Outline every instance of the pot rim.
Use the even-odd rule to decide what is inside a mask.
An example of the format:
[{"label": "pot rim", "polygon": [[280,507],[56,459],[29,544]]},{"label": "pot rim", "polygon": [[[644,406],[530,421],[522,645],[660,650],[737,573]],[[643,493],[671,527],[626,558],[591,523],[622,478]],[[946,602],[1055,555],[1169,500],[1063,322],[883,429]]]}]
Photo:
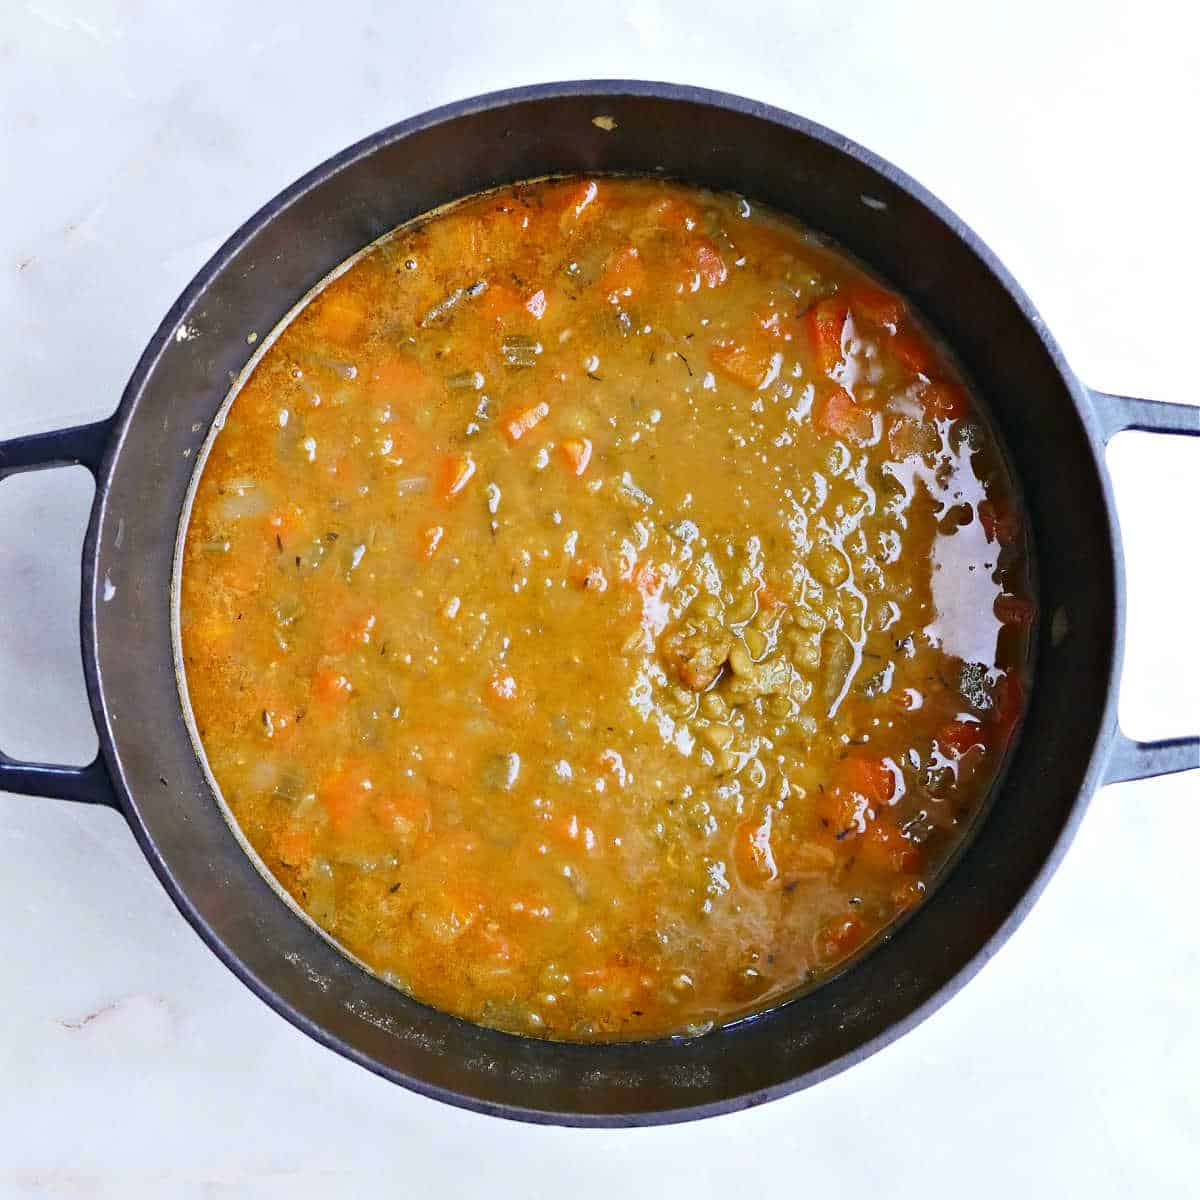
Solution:
[{"label": "pot rim", "polygon": [[[1025,918],[1069,848],[1094,790],[1101,784],[1116,726],[1116,706],[1123,651],[1126,597],[1123,555],[1111,484],[1103,459],[1104,433],[1086,388],[1074,374],[1040,314],[997,256],[972,229],[922,185],[882,157],[826,127],[781,108],[722,91],[672,83],[639,80],[601,79],[549,82],[504,89],[452,101],[369,134],[302,175],[246,219],[191,280],[159,324],[133,370],[114,415],[108,443],[96,473],[96,489],[82,555],[81,624],[84,675],[100,747],[120,807],[140,847],[173,903],[213,953],[262,1001],[314,1040],[378,1075],[419,1094],[479,1113],[532,1123],[610,1128],[679,1123],[752,1107],[816,1084],[867,1058],[924,1021],[976,975]],[[1099,731],[1086,765],[1079,793],[1050,851],[1029,886],[990,937],[963,966],[902,1018],[845,1054],[822,1066],[772,1086],[698,1106],[621,1114],[608,1112],[555,1112],[477,1099],[391,1068],[346,1043],[304,1014],[260,980],[220,938],[184,891],[135,812],[122,770],[117,770],[114,734],[104,709],[96,624],[99,537],[109,490],[137,398],[194,302],[252,237],[305,194],[355,162],[413,134],[468,115],[529,102],[583,97],[628,97],[706,105],[756,118],[811,138],[869,168],[938,218],[977,258],[1002,287],[1035,332],[1057,372],[1084,427],[1096,470],[1110,539],[1114,593],[1111,655]]]}]

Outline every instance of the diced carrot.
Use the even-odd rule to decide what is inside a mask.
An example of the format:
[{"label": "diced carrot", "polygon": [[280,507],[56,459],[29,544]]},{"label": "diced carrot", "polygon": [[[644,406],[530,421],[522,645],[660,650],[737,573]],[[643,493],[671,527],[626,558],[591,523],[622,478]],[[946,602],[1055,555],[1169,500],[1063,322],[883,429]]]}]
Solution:
[{"label": "diced carrot", "polygon": [[1036,607],[1030,599],[1010,594],[1003,594],[997,597],[994,606],[994,612],[997,618],[1002,624],[1026,627],[1032,625],[1036,612]]},{"label": "diced carrot", "polygon": [[861,833],[865,826],[865,813],[869,805],[868,799],[862,794],[847,788],[832,786],[819,792],[816,801],[816,813],[829,833],[838,840]]},{"label": "diced carrot", "polygon": [[836,369],[843,362],[843,349],[842,344],[845,325],[849,314],[849,307],[841,298],[834,297],[817,302],[804,314],[805,327],[811,349],[819,369],[827,374]]},{"label": "diced carrot", "polygon": [[919,396],[928,416],[954,421],[966,416],[969,410],[966,395],[957,385],[941,381],[936,381],[928,384]]},{"label": "diced carrot", "polygon": [[516,680],[512,674],[502,670],[497,670],[489,678],[486,684],[484,697],[485,701],[494,706],[509,707],[520,698],[520,690]]},{"label": "diced carrot", "polygon": [[815,947],[819,956],[828,963],[841,959],[862,944],[866,936],[866,929],[861,919],[853,915],[846,915],[829,922],[818,934],[815,941]]},{"label": "diced carrot", "polygon": [[437,385],[432,377],[419,362],[407,355],[397,354],[377,365],[369,374],[368,387],[373,396],[390,400],[411,400],[431,393]]},{"label": "diced carrot", "polygon": [[716,245],[709,238],[699,237],[691,241],[686,249],[685,255],[688,266],[691,290],[695,290],[702,286],[711,289],[717,287],[726,282],[728,275],[727,267]]},{"label": "diced carrot", "polygon": [[287,866],[296,867],[305,866],[312,858],[315,852],[315,831],[311,825],[303,824],[298,821],[289,821],[278,830],[274,838],[275,851],[281,861]]},{"label": "diced carrot", "polygon": [[963,757],[975,748],[987,749],[987,730],[981,723],[957,720],[949,723],[937,734],[936,740],[943,753],[952,758],[958,759]]},{"label": "diced carrot", "polygon": [[1021,518],[1018,514],[1000,503],[987,499],[978,504],[977,509],[980,522],[989,541],[994,541],[1001,545],[1013,544],[1021,534]]},{"label": "diced carrot", "polygon": [[734,833],[733,857],[740,877],[747,885],[760,888],[778,879],[779,873],[771,843],[772,824],[769,809],[765,817],[745,821],[738,825]]},{"label": "diced carrot", "polygon": [[509,441],[514,444],[531,431],[550,414],[550,405],[544,401],[538,401],[509,413],[502,421],[502,428]]},{"label": "diced carrot", "polygon": [[893,336],[888,346],[893,356],[904,366],[914,373],[929,375],[933,360],[932,352],[926,340],[915,333],[902,331]]},{"label": "diced carrot", "polygon": [[343,347],[358,341],[366,330],[367,314],[364,297],[359,293],[335,289],[317,300],[314,313],[314,331],[317,336]]},{"label": "diced carrot", "polygon": [[888,327],[894,331],[904,317],[905,309],[903,301],[892,293],[872,285],[865,284],[851,290],[849,294],[849,303],[855,315],[877,325]]},{"label": "diced carrot", "polygon": [[608,586],[608,579],[602,566],[595,562],[578,561],[572,565],[571,575],[572,581],[585,592],[597,594],[606,591]]},{"label": "diced carrot", "polygon": [[630,243],[612,252],[606,260],[599,282],[600,292],[606,296],[618,295],[629,297],[644,287],[646,279],[646,270],[642,259],[636,246]]},{"label": "diced carrot", "polygon": [[352,683],[345,674],[332,667],[321,667],[312,675],[311,686],[313,696],[323,703],[329,705],[339,703],[349,698],[353,691]]},{"label": "diced carrot", "polygon": [[447,455],[441,461],[438,472],[437,489],[439,497],[445,502],[451,501],[462,492],[476,473],[476,464],[470,453],[456,453]]},{"label": "diced carrot", "polygon": [[371,813],[378,825],[389,833],[397,834],[405,841],[412,841],[418,833],[428,831],[431,826],[430,804],[425,797],[406,792],[392,792],[379,795],[371,802]]},{"label": "diced carrot", "polygon": [[489,282],[488,286],[476,302],[479,310],[486,318],[495,321],[500,321],[521,313],[526,308],[519,293],[513,288],[502,282]]},{"label": "diced carrot", "polygon": [[343,833],[351,829],[372,796],[373,789],[372,782],[364,765],[351,763],[345,765],[325,775],[318,788],[318,798],[327,811],[332,826],[336,832]]},{"label": "diced carrot", "polygon": [[569,471],[576,476],[581,476],[586,472],[592,456],[592,442],[586,438],[567,439],[559,444],[559,452]]},{"label": "diced carrot", "polygon": [[729,338],[715,340],[709,352],[710,361],[717,371],[733,381],[751,389],[757,389],[766,377],[770,366],[770,354]]},{"label": "diced carrot", "polygon": [[524,309],[537,320],[541,319],[547,310],[547,302],[545,290],[539,289],[526,298],[523,305]]},{"label": "diced carrot", "polygon": [[834,437],[849,438],[864,442],[870,440],[874,431],[874,421],[871,413],[857,403],[843,387],[835,386],[818,397],[813,406],[812,415],[813,423],[820,431]]},{"label": "diced carrot", "polygon": [[920,870],[922,863],[922,854],[920,848],[903,836],[899,829],[888,820],[877,820],[871,823],[857,851],[857,859],[873,870],[901,873],[914,873]]},{"label": "diced carrot", "polygon": [[856,751],[837,763],[834,775],[836,786],[852,793],[863,796],[871,805],[885,804],[892,799],[896,788],[896,780],[893,772],[881,756]]},{"label": "diced carrot", "polygon": [[444,536],[444,528],[438,524],[426,528],[419,534],[418,549],[419,557],[427,561],[432,559],[437,552]]}]

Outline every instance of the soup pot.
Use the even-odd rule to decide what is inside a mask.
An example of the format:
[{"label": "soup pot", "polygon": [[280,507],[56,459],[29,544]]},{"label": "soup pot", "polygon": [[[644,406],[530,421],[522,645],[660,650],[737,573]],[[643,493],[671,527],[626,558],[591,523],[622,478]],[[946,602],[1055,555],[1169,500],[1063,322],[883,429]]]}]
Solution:
[{"label": "soup pot", "polygon": [[[96,490],[82,559],[81,652],[101,750],[92,765],[76,768],[0,759],[0,789],[118,807],[172,900],[217,956],[264,1001],[310,1036],[382,1076],[426,1095],[486,1113],[538,1122],[610,1126],[682,1121],[749,1106],[813,1084],[873,1053],[930,1014],[970,978],[1015,929],[1061,859],[1097,785],[1200,766],[1200,738],[1132,742],[1115,722],[1125,603],[1120,538],[1102,452],[1109,437],[1127,428],[1200,435],[1200,409],[1091,392],[1075,377],[1032,304],[978,236],[897,168],[833,132],[787,112],[719,93],[650,82],[574,82],[511,90],[450,105],[377,133],[326,162],[275,198],[238,230],[188,286],[149,342],[111,419],[0,443],[0,474],[81,462],[95,474]],[[847,248],[914,303],[954,348],[978,386],[1020,481],[1029,515],[1042,614],[1036,636],[1036,672],[1022,729],[975,836],[923,905],[849,969],[771,1011],[698,1038],[611,1044],[556,1043],[487,1030],[422,1005],[363,970],[316,932],[267,882],[230,829],[190,739],[177,677],[172,608],[174,553],[198,450],[252,346],[339,262],[395,226],[454,199],[507,183],[563,173],[639,173],[737,191],[794,215]]]}]

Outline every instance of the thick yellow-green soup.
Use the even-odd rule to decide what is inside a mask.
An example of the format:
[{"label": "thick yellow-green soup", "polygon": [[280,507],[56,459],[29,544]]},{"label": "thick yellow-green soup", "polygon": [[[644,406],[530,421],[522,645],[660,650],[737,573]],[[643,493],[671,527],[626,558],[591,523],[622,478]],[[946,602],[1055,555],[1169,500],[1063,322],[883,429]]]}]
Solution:
[{"label": "thick yellow-green soup", "polygon": [[187,690],[204,753],[233,817],[270,872],[314,922],[369,968],[427,1004],[524,1035],[584,1040],[696,1034],[780,1000],[844,962],[913,905],[964,833],[994,777],[1021,710],[1032,603],[1021,509],[1002,456],[967,383],[899,298],[814,234],[743,199],[661,181],[599,178],[533,183],[477,197],[388,235],[315,296],[276,337],[236,396],[202,466],[184,547],[179,614]]}]

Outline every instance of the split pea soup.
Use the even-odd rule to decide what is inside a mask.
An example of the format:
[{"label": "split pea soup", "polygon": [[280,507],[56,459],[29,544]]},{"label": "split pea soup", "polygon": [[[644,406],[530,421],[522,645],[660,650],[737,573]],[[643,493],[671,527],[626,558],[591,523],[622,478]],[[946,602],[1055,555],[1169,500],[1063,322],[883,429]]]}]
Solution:
[{"label": "split pea soup", "polygon": [[524,1034],[581,1041],[698,1034],[780,1001],[842,965],[921,899],[979,810],[1022,711],[1033,604],[1022,512],[1001,452],[963,376],[902,300],[811,231],[743,199],[653,179],[572,179],[522,185],[473,198],[386,235],[319,291],[269,340],[207,447],[183,544],[179,623],[188,698],[204,756],[234,822],[280,889],[347,954],[418,1000],[480,1023]]}]

